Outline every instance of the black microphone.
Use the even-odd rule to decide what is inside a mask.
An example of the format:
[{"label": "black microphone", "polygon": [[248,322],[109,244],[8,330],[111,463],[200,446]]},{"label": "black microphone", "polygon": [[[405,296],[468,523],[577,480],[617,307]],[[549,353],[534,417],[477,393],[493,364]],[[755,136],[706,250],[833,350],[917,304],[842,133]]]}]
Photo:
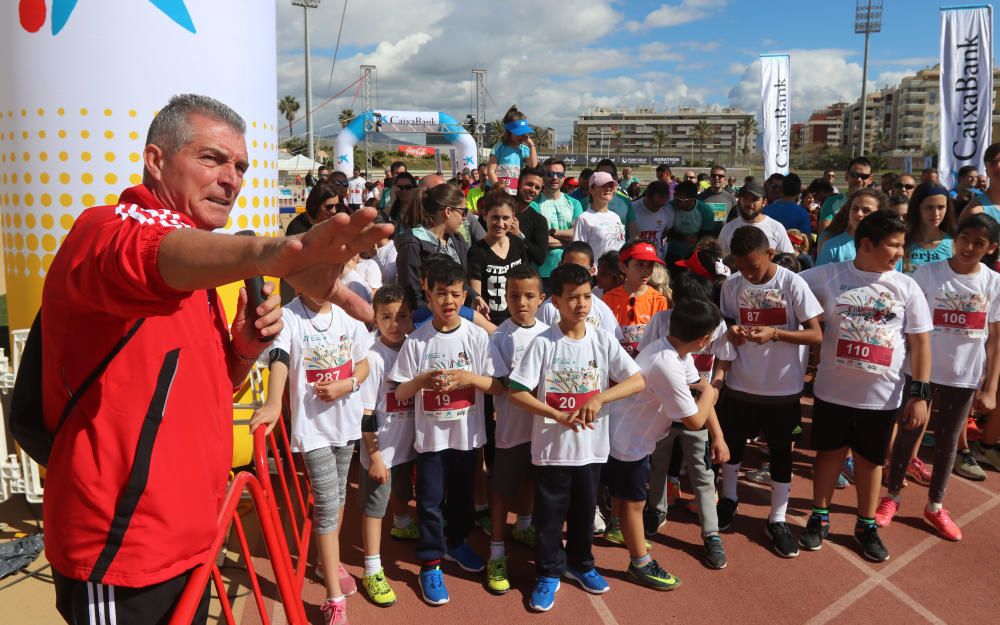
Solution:
[{"label": "black microphone", "polygon": [[[266,299],[263,289],[265,282],[262,276],[258,275],[244,279],[244,283],[249,299],[253,306],[251,313],[251,323],[253,323],[258,319],[256,310]],[[235,233],[238,236],[257,236],[253,230],[242,230]],[[270,342],[275,339],[275,335],[267,336],[262,336],[258,335],[258,340],[265,342]]]}]

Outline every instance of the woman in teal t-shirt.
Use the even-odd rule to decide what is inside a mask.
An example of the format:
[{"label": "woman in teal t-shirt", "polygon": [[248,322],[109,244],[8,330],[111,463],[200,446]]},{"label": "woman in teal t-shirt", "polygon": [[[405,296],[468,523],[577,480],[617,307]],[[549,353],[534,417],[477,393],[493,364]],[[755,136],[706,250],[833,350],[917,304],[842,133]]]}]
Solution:
[{"label": "woman in teal t-shirt", "polygon": [[952,235],[956,224],[954,203],[945,187],[931,183],[922,183],[914,191],[910,199],[906,217],[909,227],[906,239],[906,251],[904,257],[904,271],[911,274],[920,264],[950,259],[952,255]]}]

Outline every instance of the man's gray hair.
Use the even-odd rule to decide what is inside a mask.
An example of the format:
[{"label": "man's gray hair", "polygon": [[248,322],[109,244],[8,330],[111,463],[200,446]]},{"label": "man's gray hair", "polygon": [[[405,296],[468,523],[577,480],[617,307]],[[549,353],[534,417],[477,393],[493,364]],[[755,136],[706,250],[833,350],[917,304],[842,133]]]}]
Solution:
[{"label": "man's gray hair", "polygon": [[169,102],[156,116],[150,125],[146,140],[146,145],[155,144],[168,155],[175,153],[193,139],[193,133],[189,120],[189,115],[196,114],[223,122],[233,130],[242,135],[246,133],[246,125],[241,116],[228,106],[217,100],[207,96],[195,94],[180,94],[172,97]]}]

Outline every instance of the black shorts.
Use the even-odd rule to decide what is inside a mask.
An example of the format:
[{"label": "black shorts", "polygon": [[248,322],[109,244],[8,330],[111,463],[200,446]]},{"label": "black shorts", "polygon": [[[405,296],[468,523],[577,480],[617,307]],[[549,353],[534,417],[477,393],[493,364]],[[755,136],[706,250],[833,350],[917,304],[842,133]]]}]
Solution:
[{"label": "black shorts", "polygon": [[815,398],[812,416],[812,446],[817,451],[832,451],[849,446],[853,453],[877,465],[884,465],[893,427],[899,409],[885,410],[863,409],[834,404]]},{"label": "black shorts", "polygon": [[[56,595],[56,608],[67,623],[118,623],[122,625],[168,623],[190,576],[190,571],[158,584],[140,588],[107,585],[73,579],[64,576],[53,569],[53,578]],[[194,615],[192,625],[207,623],[211,582],[209,582]]]},{"label": "black shorts", "polygon": [[650,460],[648,455],[639,461],[622,461],[610,456],[605,467],[605,475],[608,487],[612,497],[627,501],[646,501],[647,497],[650,472]]}]

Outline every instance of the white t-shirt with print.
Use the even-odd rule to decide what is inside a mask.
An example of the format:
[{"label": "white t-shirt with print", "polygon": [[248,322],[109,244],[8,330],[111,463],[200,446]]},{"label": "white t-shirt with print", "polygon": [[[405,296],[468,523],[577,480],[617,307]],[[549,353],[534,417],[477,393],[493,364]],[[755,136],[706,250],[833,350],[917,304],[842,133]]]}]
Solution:
[{"label": "white t-shirt with print", "polygon": [[[696,369],[701,378],[710,381],[713,373],[716,359],[731,361],[736,359],[736,350],[726,339],[727,326],[723,320],[712,333],[710,342],[701,351],[691,354]],[[647,325],[643,337],[638,346],[639,353],[662,338],[666,338],[669,334],[670,321],[672,310],[666,310],[655,314]]]},{"label": "white t-shirt with print", "polygon": [[637,356],[636,363],[645,378],[645,389],[634,397],[629,411],[620,414],[611,424],[611,456],[621,461],[630,462],[640,460],[653,452],[657,441],[665,437],[672,423],[695,415],[699,410],[688,385],[699,382],[699,375],[690,354],[682,358],[670,342],[664,338],[656,340]]},{"label": "white t-shirt with print", "polygon": [[644,197],[633,201],[633,207],[635,212],[638,235],[640,239],[655,246],[658,254],[661,258],[665,257],[665,247],[663,243],[664,231],[672,227],[674,212],[668,203],[655,212],[646,208]]},{"label": "white t-shirt with print", "polygon": [[[986,361],[985,346],[989,331],[988,324],[1000,321],[1000,275],[981,263],[977,273],[969,275],[958,274],[952,270],[947,260],[920,265],[911,276],[921,289],[931,310],[933,329],[931,336],[932,363],[930,381],[937,384],[962,388],[980,389]],[[910,364],[907,359],[905,370],[910,373]]]},{"label": "white t-shirt with print", "polygon": [[589,244],[593,250],[595,262],[606,252],[619,250],[625,242],[625,227],[620,217],[615,213],[608,210],[601,212],[596,212],[592,209],[588,209],[577,218],[573,230],[573,241],[583,241]]},{"label": "white t-shirt with print", "polygon": [[748,222],[739,217],[725,224],[721,230],[718,238],[723,251],[723,256],[729,256],[730,252],[730,244],[734,233],[737,228],[750,225],[757,227],[765,233],[773,250],[777,253],[794,253],[794,249],[783,225],[771,217],[761,214],[762,220],[758,222]]},{"label": "white t-shirt with print", "polygon": [[373,258],[371,259],[360,259],[356,265],[355,270],[362,278],[365,283],[373,292],[382,287],[383,283],[382,273],[379,263]]},{"label": "white t-shirt with print", "polygon": [[[445,333],[435,329],[432,321],[428,321],[408,336],[389,375],[389,379],[399,383],[406,382],[426,371],[450,369],[461,369],[493,378],[495,362],[487,333],[470,321],[460,318],[460,324],[455,330]],[[419,453],[434,452],[446,449],[469,450],[483,446],[486,442],[483,404],[485,395],[473,386],[445,393],[422,388],[415,396],[415,433],[414,448]]]},{"label": "white t-shirt with print", "polygon": [[911,277],[895,271],[881,272],[864,272],[857,269],[853,260],[823,265],[799,274],[810,287],[824,311],[824,335],[821,351],[821,359],[814,387],[815,396],[830,403],[863,409],[890,410],[898,408],[902,399],[904,378],[901,372],[906,350],[906,335],[930,332],[933,328],[930,312],[923,292]]},{"label": "white t-shirt with print", "polygon": [[[610,334],[587,327],[585,336],[579,340],[566,337],[556,324],[540,334],[532,341],[517,368],[510,376],[511,381],[530,389],[537,389],[536,397],[550,406],[569,413],[579,409],[593,396],[608,388],[610,380],[623,381],[640,370],[618,341]],[[610,449],[608,406],[604,405],[593,423],[593,429],[583,428],[576,432],[546,417],[534,416],[531,444],[532,464],[542,466],[578,466],[606,462]]]},{"label": "white t-shirt with print", "polygon": [[[395,389],[399,384],[388,379],[387,375],[395,364],[399,351],[387,346],[377,337],[373,346],[368,353],[369,376],[362,385],[360,392],[364,410],[373,412],[376,419],[376,433],[380,452],[386,468],[412,461],[416,456],[414,448],[414,398],[404,401],[396,400]],[[367,470],[371,464],[366,445],[361,444],[361,463],[363,468]]]},{"label": "white t-shirt with print", "polygon": [[347,194],[348,198],[348,204],[363,204],[364,200],[365,187],[366,181],[364,177],[358,176],[359,177],[348,179],[348,186]]},{"label": "white t-shirt with print", "polygon": [[[611,334],[620,341],[624,341],[624,336],[612,310],[596,295],[592,297],[592,305],[590,313],[586,319],[589,326],[600,329]],[[536,319],[550,326],[558,325],[561,315],[550,297],[539,308],[536,314]]]},{"label": "white t-shirt with print", "polygon": [[[494,398],[496,427],[495,434],[495,443],[497,448],[509,448],[530,442],[534,417],[532,413],[513,404],[510,399],[510,393],[504,393]],[[497,355],[506,367],[507,372],[516,370],[531,341],[550,327],[537,320],[532,327],[520,327],[509,318],[499,326],[490,339]]]},{"label": "white t-shirt with print", "polygon": [[[777,271],[771,279],[761,284],[752,284],[739,273],[733,275],[723,284],[720,303],[723,316],[749,328],[764,326],[793,331],[799,330],[802,323],[822,314],[823,310],[805,282],[799,275],[781,266],[776,266]],[[809,347],[779,341],[758,344],[748,341],[735,349],[738,355],[726,377],[725,386],[745,393],[764,396],[791,396],[802,392]]]},{"label": "white t-shirt with print", "polygon": [[274,341],[273,347],[289,353],[289,370],[290,406],[292,415],[291,442],[293,452],[305,452],[328,446],[344,446],[361,437],[362,400],[359,393],[348,393],[332,403],[316,397],[314,385],[317,381],[342,380],[352,377],[357,364],[365,359],[372,342],[371,336],[365,326],[334,305],[328,313],[314,313],[306,308],[298,297],[282,309],[283,328]]}]

